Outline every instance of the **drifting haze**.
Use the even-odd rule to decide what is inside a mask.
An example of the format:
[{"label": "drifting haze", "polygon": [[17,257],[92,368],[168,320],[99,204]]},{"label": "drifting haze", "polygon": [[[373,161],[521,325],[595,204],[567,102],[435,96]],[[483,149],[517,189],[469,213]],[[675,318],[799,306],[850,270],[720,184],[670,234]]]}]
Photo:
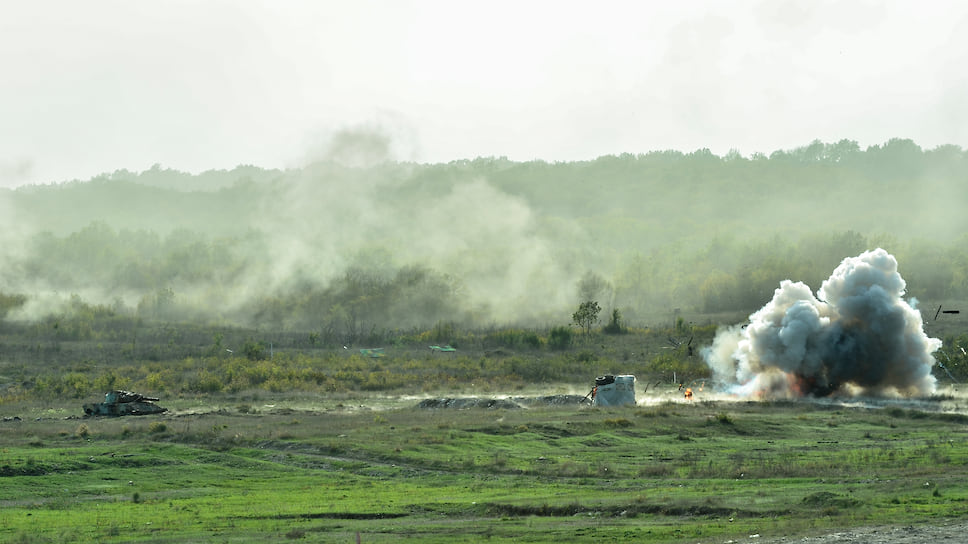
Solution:
[{"label": "drifting haze", "polygon": [[930,371],[936,360],[931,355],[941,347],[941,341],[925,335],[921,315],[912,302],[904,300],[906,284],[898,272],[896,259],[881,248],[845,259],[823,283],[816,296],[801,282],[782,281],[770,302],[750,316],[746,325],[721,331],[710,348],[702,353],[717,378],[735,385],[733,392],[770,397],[786,397],[806,395],[857,394],[921,396],[934,393],[936,380]]},{"label": "drifting haze", "polygon": [[[245,277],[246,292],[283,289],[297,278],[328,284],[351,269],[362,269],[379,281],[388,281],[398,266],[416,265],[443,272],[451,290],[460,291],[461,307],[473,314],[500,322],[529,321],[572,302],[575,292],[560,287],[572,283],[565,264],[557,262],[549,239],[538,233],[538,218],[527,202],[494,186],[487,178],[475,172],[456,177],[437,188],[425,191],[410,182],[412,165],[388,162],[389,139],[379,132],[360,129],[336,134],[322,161],[294,174],[267,200],[251,226],[273,241],[265,257],[269,267],[252,267],[259,275]],[[401,323],[412,321],[412,317],[400,316]]]},{"label": "drifting haze", "polygon": [[862,150],[855,141],[821,142],[747,159],[730,154],[721,158],[708,151],[610,155],[591,161],[554,163],[487,158],[430,165],[392,160],[393,136],[377,127],[362,126],[322,140],[309,167],[269,171],[251,166],[193,175],[156,166],[139,173],[121,170],[86,181],[0,190],[0,316],[27,320],[101,304],[103,314],[123,312],[154,320],[232,324],[290,330],[331,331],[334,338],[382,330],[452,323],[476,327],[500,324],[543,326],[567,323],[580,301],[597,300],[607,320],[617,308],[628,325],[649,325],[679,315],[745,314],[764,305],[783,277],[818,285],[843,258],[876,247],[887,248],[902,261],[914,295],[930,303],[967,299],[968,280],[963,263],[968,253],[968,194],[964,190],[968,153],[954,145],[925,150],[910,140],[896,139]]}]

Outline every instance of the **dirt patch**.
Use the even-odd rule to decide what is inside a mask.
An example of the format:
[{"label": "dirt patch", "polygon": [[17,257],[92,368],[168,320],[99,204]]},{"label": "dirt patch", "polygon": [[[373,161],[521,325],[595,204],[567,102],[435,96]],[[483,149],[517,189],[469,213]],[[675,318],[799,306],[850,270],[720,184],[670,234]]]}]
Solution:
[{"label": "dirt patch", "polygon": [[512,400],[522,405],[576,405],[585,403],[590,405],[591,399],[578,395],[550,395],[552,396],[529,397],[514,397]]},{"label": "dirt patch", "polygon": [[744,542],[755,542],[759,544],[800,543],[805,544],[838,544],[843,543],[866,544],[932,544],[941,543],[950,544],[963,541],[965,535],[968,530],[968,522],[959,521],[941,525],[869,527],[858,528],[814,536],[767,538],[762,539],[755,535],[742,539],[731,541],[737,544]]},{"label": "dirt patch", "polygon": [[426,399],[420,402],[417,407],[424,409],[439,409],[443,408],[462,409],[474,408],[497,409],[519,409],[526,406],[553,405],[577,405],[585,401],[584,397],[577,395],[551,395],[536,397],[516,397],[504,399],[477,398],[473,397],[465,398],[448,398]]}]

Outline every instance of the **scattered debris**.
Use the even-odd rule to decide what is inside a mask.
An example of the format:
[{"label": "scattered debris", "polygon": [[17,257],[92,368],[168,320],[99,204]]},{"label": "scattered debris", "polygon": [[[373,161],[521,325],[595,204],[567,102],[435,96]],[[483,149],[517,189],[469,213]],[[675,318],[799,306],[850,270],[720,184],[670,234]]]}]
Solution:
[{"label": "scattered debris", "polygon": [[960,310],[942,310],[942,305],[939,305],[933,320],[937,320],[938,316],[941,314],[960,314]]},{"label": "scattered debris", "polygon": [[459,409],[474,408],[497,409],[519,409],[522,407],[511,400],[503,399],[471,398],[443,398],[439,399],[426,399],[418,404],[418,408],[431,409],[446,408]]}]

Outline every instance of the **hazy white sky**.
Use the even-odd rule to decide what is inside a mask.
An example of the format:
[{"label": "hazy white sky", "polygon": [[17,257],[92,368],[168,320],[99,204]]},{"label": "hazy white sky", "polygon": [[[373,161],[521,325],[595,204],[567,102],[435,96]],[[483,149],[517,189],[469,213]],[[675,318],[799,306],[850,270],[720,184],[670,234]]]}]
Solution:
[{"label": "hazy white sky", "polygon": [[253,164],[265,167],[298,167],[323,149],[333,132],[370,127],[392,136],[394,158],[427,162],[502,155],[514,160],[571,160],[663,149],[762,152],[848,138],[865,146],[908,137],[927,149],[947,142],[968,148],[968,2],[957,0],[800,0],[570,1],[348,0],[342,1],[0,0],[0,186],[82,179],[123,168],[139,172],[155,164],[191,172]]}]

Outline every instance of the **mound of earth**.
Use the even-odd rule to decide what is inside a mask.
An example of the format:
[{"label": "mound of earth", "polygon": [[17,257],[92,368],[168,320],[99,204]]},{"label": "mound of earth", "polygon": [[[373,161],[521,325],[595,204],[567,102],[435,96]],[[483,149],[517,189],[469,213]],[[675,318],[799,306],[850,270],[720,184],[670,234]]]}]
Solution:
[{"label": "mound of earth", "polygon": [[544,405],[559,405],[580,404],[585,398],[577,395],[552,395],[537,397],[517,397],[506,399],[468,398],[448,398],[426,399],[418,403],[418,408],[429,409],[450,408],[459,409],[474,408],[497,409],[519,409],[523,406]]},{"label": "mound of earth", "polygon": [[517,409],[521,408],[519,405],[509,400],[476,398],[441,398],[437,399],[425,399],[418,404],[418,408],[430,409],[447,408],[461,409],[474,408],[497,409]]}]

